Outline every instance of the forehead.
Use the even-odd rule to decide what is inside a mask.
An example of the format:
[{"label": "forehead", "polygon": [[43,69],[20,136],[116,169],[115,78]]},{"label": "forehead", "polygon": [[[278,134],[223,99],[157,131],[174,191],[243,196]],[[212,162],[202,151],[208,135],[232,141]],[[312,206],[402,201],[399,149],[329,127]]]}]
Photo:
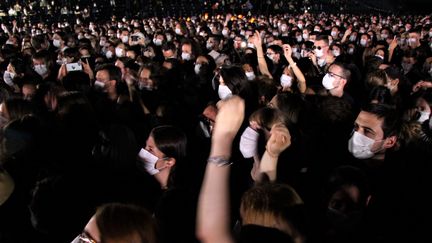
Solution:
[{"label": "forehead", "polygon": [[376,132],[382,131],[382,129],[383,119],[378,118],[377,116],[371,113],[363,111],[361,111],[358,116],[355,122],[360,127],[367,127],[371,129]]},{"label": "forehead", "polygon": [[147,78],[149,78],[151,73],[149,69],[145,68],[141,71],[140,76],[140,77]]},{"label": "forehead", "polygon": [[109,77],[108,71],[106,70],[101,70],[97,72],[96,75],[97,79],[108,79]]},{"label": "forehead", "polygon": [[192,50],[192,46],[189,44],[183,44],[182,47],[182,51],[191,51]]},{"label": "forehead", "polygon": [[334,73],[338,74],[342,71],[341,67],[340,67],[336,65],[332,65],[330,66],[328,71]]},{"label": "forehead", "polygon": [[326,45],[324,41],[325,40],[316,40],[315,42],[315,46],[321,46],[321,47]]}]

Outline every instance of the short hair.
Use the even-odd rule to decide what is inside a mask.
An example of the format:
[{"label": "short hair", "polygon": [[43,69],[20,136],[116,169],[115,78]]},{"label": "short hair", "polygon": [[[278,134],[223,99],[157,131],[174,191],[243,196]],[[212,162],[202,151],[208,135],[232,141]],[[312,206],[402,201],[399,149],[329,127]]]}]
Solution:
[{"label": "short hair", "polygon": [[254,186],[243,194],[240,208],[242,219],[246,224],[254,224],[254,222],[261,225],[268,226],[265,224],[274,224],[275,220],[281,220],[291,226],[292,234],[293,239],[299,230],[299,226],[301,226],[303,217],[301,207],[303,206],[303,201],[296,191],[290,185],[282,184],[267,183],[260,185]]},{"label": "short hair", "polygon": [[361,108],[362,111],[370,113],[374,115],[378,118],[383,120],[382,126],[381,127],[383,131],[384,135],[385,138],[391,136],[398,136],[400,129],[401,122],[400,118],[400,114],[397,111],[395,107],[389,105],[383,104],[367,104]]},{"label": "short hair", "polygon": [[114,65],[115,64],[107,63],[109,64],[104,64],[98,67],[97,72],[99,71],[103,71],[104,70],[108,72],[110,81],[111,80],[114,80],[118,82],[121,82],[122,78],[122,74],[120,68]]},{"label": "short hair", "polygon": [[348,83],[351,79],[351,72],[347,65],[343,63],[337,62],[335,62],[330,65],[330,66],[334,66],[333,65],[340,67],[342,70],[342,77],[346,79]]},{"label": "short hair", "polygon": [[97,226],[100,232],[101,242],[143,242],[154,243],[158,242],[157,231],[156,225],[152,216],[146,209],[137,206],[117,203],[110,203],[102,206],[97,209],[95,216]]},{"label": "short hair", "polygon": [[315,40],[316,41],[323,41],[327,44],[325,45],[329,45],[329,40],[327,35],[318,35]]}]

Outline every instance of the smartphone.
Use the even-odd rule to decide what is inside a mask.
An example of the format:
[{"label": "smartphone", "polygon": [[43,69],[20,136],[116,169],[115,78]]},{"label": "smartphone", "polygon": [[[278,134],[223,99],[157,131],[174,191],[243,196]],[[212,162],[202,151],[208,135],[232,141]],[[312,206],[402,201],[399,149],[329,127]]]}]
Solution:
[{"label": "smartphone", "polygon": [[70,64],[66,64],[66,68],[68,72],[77,71],[82,71],[83,69],[81,64],[79,63],[68,63]]},{"label": "smartphone", "polygon": [[135,42],[138,41],[138,36],[131,36],[131,40]]}]

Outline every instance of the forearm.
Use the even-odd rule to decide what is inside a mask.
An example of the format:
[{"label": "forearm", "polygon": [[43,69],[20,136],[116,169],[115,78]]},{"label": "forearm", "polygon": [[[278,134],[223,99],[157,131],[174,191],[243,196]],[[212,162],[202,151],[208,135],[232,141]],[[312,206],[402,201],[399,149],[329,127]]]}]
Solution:
[{"label": "forearm", "polygon": [[264,51],[263,53],[262,47],[257,47],[257,56],[258,60],[259,70],[262,75],[265,75],[271,78],[273,78],[270,72],[269,72],[267,64],[264,55]]},{"label": "forearm", "polygon": [[292,69],[294,74],[296,77],[298,84],[299,91],[302,93],[305,93],[307,88],[306,81],[306,80],[302,72],[298,67],[296,63],[295,63],[291,57],[289,59],[287,58],[289,64]]},{"label": "forearm", "polygon": [[272,182],[276,180],[278,156],[272,155],[267,151],[265,151],[261,160],[260,167],[260,172],[263,173],[267,174],[267,175]]},{"label": "forearm", "polygon": [[[230,166],[224,165],[220,165],[209,162],[207,166],[198,204],[197,233],[198,238],[203,242],[233,242],[230,234],[229,209],[229,182]],[[229,159],[231,152],[231,140],[221,137],[212,139],[212,146],[209,159],[218,157],[221,158]]]}]

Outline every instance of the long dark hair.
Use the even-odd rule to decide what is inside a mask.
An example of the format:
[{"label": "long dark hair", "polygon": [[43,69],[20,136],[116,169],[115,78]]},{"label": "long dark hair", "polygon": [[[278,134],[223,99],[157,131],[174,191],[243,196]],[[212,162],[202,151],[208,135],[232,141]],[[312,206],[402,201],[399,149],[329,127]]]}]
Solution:
[{"label": "long dark hair", "polygon": [[181,183],[182,179],[180,179],[183,173],[179,173],[185,165],[184,166],[184,161],[186,157],[187,145],[187,138],[184,132],[173,126],[167,126],[160,126],[156,127],[152,130],[150,134],[153,138],[156,146],[165,156],[173,158],[176,160],[176,164],[171,169],[170,174],[168,180],[168,188],[172,187],[176,184]]}]

